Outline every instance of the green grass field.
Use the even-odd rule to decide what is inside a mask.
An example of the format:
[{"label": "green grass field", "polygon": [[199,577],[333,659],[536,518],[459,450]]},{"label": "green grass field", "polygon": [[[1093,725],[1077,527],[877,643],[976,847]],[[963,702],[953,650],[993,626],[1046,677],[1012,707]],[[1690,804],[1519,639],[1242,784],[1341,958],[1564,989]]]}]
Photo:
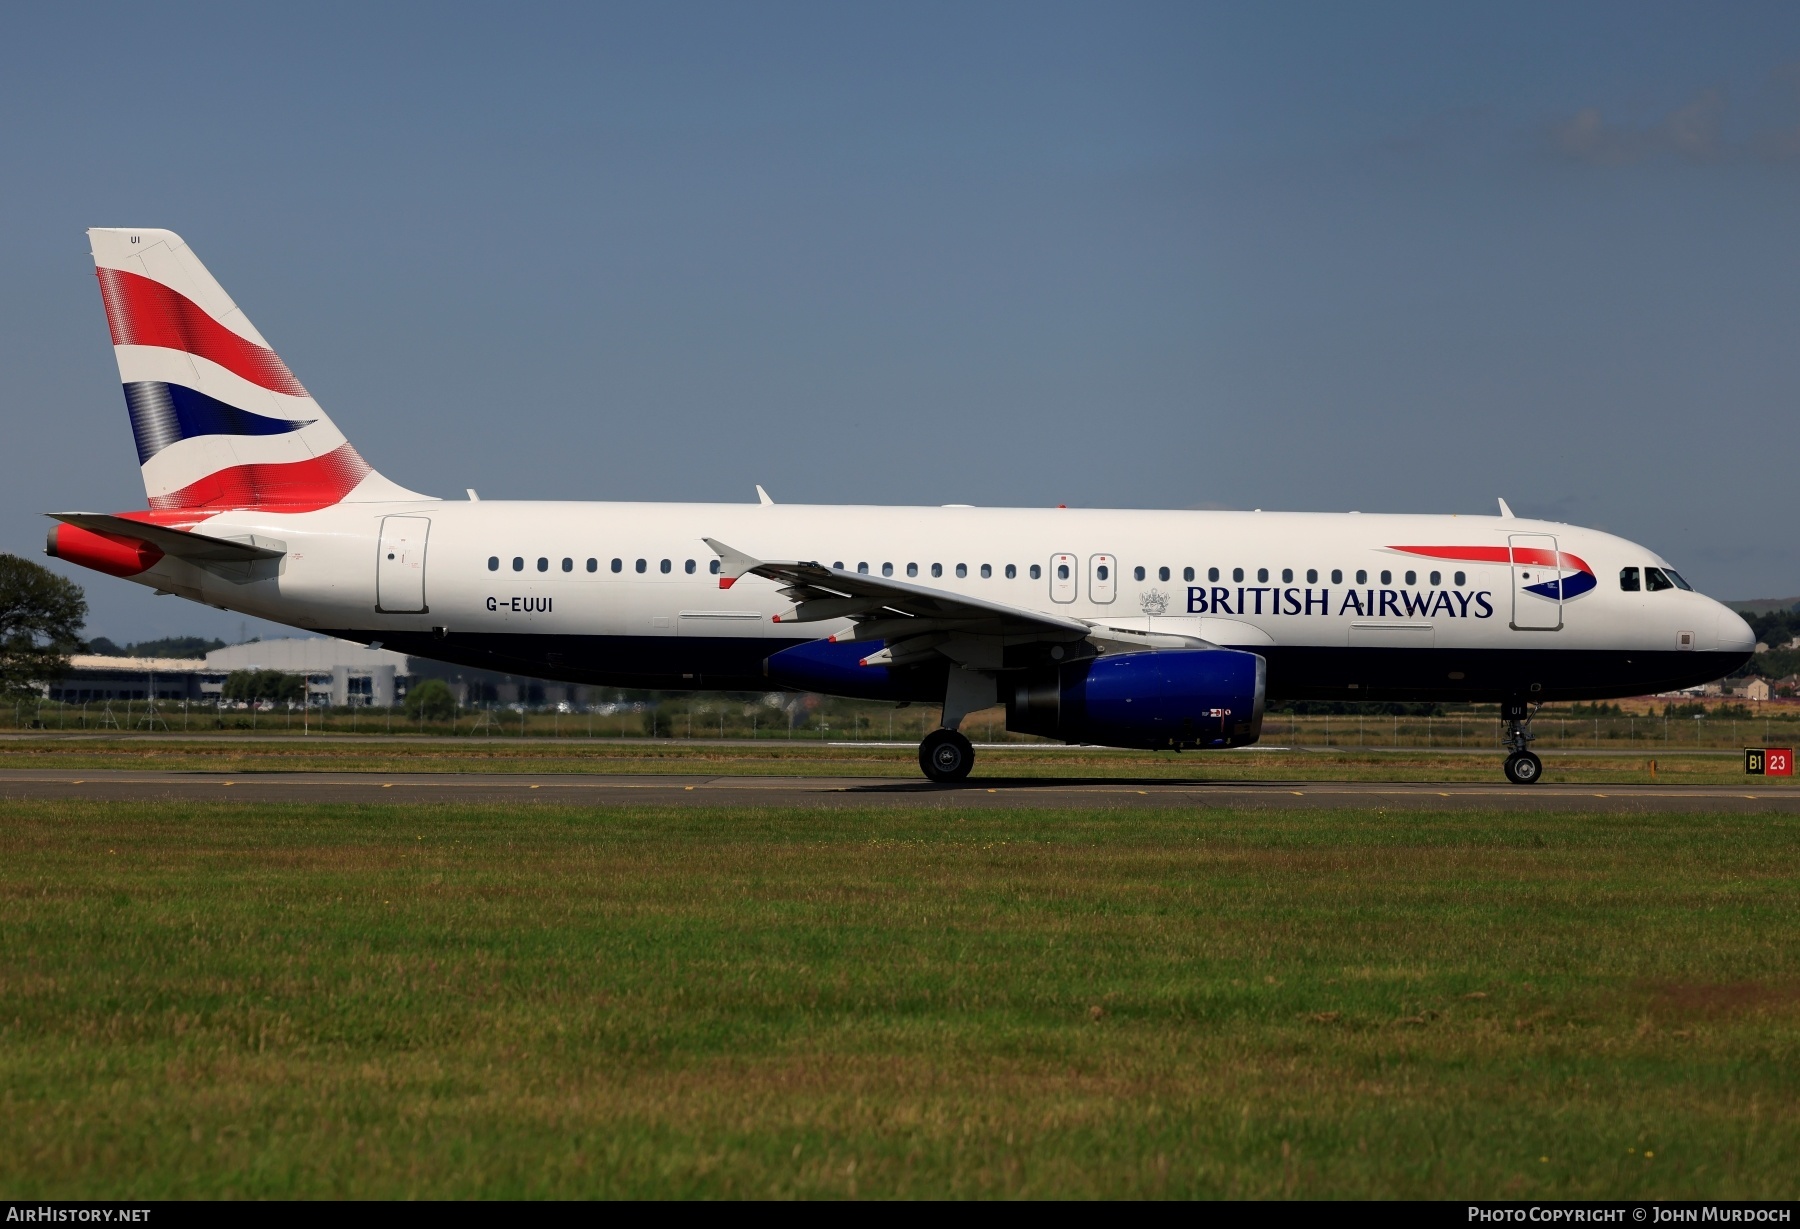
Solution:
[{"label": "green grass field", "polygon": [[[285,738],[157,736],[142,737],[29,737],[0,739],[0,768],[78,772],[112,768],[233,773],[300,771],[760,775],[805,775],[919,778],[916,748],[910,745],[836,744],[804,740],[725,743],[670,741]],[[1461,752],[1409,748],[1200,752],[1183,754],[1023,745],[978,750],[975,777],[1125,777],[1228,780],[1500,781],[1503,752],[1489,747]],[[1728,751],[1622,753],[1545,748],[1548,782],[1702,784],[1746,785],[1741,755]],[[1763,777],[1750,782],[1760,791],[1796,788],[1794,779]]]},{"label": "green grass field", "polygon": [[1185,811],[916,812],[126,805],[0,802],[0,1196],[1460,1196],[1797,1197],[1800,1175],[1800,821],[1785,816],[1551,815]]}]

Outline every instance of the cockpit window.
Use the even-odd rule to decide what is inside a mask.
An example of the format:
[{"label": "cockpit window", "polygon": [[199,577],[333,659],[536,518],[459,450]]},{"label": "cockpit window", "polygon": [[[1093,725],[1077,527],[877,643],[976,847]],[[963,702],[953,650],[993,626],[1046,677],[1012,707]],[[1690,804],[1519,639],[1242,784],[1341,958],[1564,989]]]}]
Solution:
[{"label": "cockpit window", "polygon": [[1692,587],[1679,573],[1672,569],[1665,569],[1667,576],[1673,581],[1677,588],[1686,591],[1693,591]]},{"label": "cockpit window", "polygon": [[1619,575],[1619,583],[1621,591],[1630,592],[1638,592],[1641,588],[1639,573],[1639,569],[1634,566],[1622,568]]},{"label": "cockpit window", "polygon": [[1644,567],[1644,574],[1646,589],[1651,592],[1667,590],[1675,587],[1672,581],[1664,574],[1663,570],[1655,567]]}]

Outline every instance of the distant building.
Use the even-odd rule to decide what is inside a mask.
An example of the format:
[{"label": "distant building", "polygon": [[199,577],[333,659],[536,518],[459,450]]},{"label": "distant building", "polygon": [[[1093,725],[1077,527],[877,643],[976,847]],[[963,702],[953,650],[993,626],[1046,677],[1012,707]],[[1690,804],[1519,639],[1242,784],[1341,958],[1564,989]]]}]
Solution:
[{"label": "distant building", "polygon": [[323,697],[334,707],[357,705],[384,707],[395,705],[414,673],[406,654],[327,637],[305,637],[254,641],[215,650],[205,655],[206,670],[218,680],[202,687],[215,696],[229,673],[242,670],[273,670],[307,677],[309,697]]},{"label": "distant building", "polygon": [[1734,694],[1744,699],[1756,701],[1768,701],[1772,695],[1771,680],[1758,676],[1751,676],[1738,682],[1734,688]]},{"label": "distant building", "polygon": [[200,690],[206,663],[201,659],[135,658],[80,654],[71,657],[67,675],[46,687],[46,698],[67,703],[141,700],[196,701],[205,698]]},{"label": "distant building", "polygon": [[154,659],[84,654],[72,657],[68,674],[43,688],[46,698],[71,703],[114,700],[213,701],[219,699],[226,680],[234,671],[272,670],[306,677],[309,702],[337,707],[356,706],[386,707],[398,703],[413,684],[426,678],[444,679],[462,707],[510,707],[582,709],[594,702],[600,689],[455,666],[327,637],[291,637],[248,642],[217,649],[195,659]]},{"label": "distant building", "polygon": [[331,638],[309,637],[255,641],[211,651],[202,659],[133,658],[82,654],[72,656],[67,674],[43,688],[48,699],[70,703],[120,700],[217,701],[229,674],[243,670],[273,670],[306,677],[309,701],[340,707],[351,705],[390,706],[402,697],[414,674],[407,655]]}]

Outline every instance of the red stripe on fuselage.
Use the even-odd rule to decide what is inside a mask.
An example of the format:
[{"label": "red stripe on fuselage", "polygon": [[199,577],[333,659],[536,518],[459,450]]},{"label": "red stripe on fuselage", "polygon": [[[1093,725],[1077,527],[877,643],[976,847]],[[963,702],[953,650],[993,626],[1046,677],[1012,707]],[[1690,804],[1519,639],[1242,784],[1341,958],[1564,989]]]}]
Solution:
[{"label": "red stripe on fuselage", "polygon": [[1479,562],[1528,564],[1547,567],[1569,566],[1592,575],[1592,570],[1586,562],[1567,552],[1555,552],[1539,548],[1511,548],[1500,546],[1393,546],[1388,549],[1438,559]]},{"label": "red stripe on fuselage", "polygon": [[327,454],[300,462],[240,465],[221,470],[171,494],[150,497],[152,508],[158,511],[272,508],[287,512],[310,511],[336,504],[372,471],[352,446],[347,443]]},{"label": "red stripe on fuselage", "polygon": [[227,329],[185,296],[149,278],[120,269],[98,268],[97,273],[114,345],[132,345],[168,348],[203,357],[266,389],[291,396],[306,396],[307,392],[275,353]]}]

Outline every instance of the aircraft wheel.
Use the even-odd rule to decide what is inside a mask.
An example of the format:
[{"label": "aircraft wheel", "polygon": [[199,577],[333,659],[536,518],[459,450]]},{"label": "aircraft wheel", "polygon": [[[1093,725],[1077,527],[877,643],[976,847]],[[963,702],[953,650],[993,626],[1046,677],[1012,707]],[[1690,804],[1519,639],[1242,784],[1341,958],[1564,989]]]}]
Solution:
[{"label": "aircraft wheel", "polygon": [[935,782],[947,784],[961,782],[969,776],[974,760],[974,750],[969,740],[958,732],[940,728],[927,735],[921,744],[919,754],[920,765],[926,776]]},{"label": "aircraft wheel", "polygon": [[1515,784],[1527,785],[1537,783],[1542,777],[1542,762],[1534,753],[1527,751],[1519,751],[1509,756],[1505,762],[1504,769],[1508,780]]}]

